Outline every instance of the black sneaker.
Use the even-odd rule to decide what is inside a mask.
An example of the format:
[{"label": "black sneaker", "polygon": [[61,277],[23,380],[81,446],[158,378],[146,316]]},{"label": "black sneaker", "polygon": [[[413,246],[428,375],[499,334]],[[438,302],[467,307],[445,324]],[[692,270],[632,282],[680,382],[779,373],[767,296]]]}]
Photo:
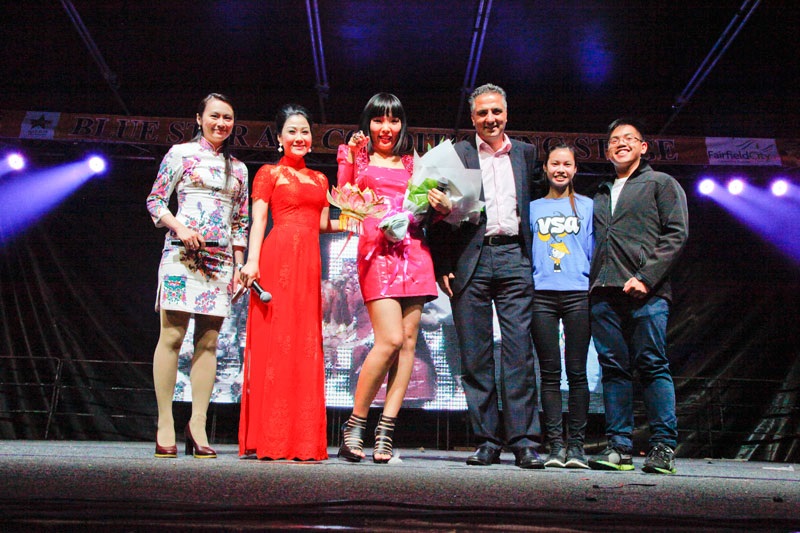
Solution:
[{"label": "black sneaker", "polygon": [[600,454],[589,459],[588,464],[591,469],[598,470],[629,471],[634,470],[631,453],[621,451],[611,446],[609,446]]},{"label": "black sneaker", "polygon": [[564,468],[566,459],[566,451],[562,442],[555,442],[550,445],[550,453],[545,463],[545,467],[555,467]]},{"label": "black sneaker", "polygon": [[571,444],[567,447],[565,468],[590,469],[583,451],[583,446],[580,444]]},{"label": "black sneaker", "polygon": [[662,474],[673,474],[677,471],[675,465],[674,457],[675,451],[667,445],[662,443],[656,443],[650,450],[647,455],[642,468],[643,472]]}]

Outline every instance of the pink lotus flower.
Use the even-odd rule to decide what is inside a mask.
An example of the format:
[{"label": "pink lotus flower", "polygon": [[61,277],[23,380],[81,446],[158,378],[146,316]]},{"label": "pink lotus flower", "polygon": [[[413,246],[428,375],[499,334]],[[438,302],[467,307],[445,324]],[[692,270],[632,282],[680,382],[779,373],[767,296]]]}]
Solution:
[{"label": "pink lotus flower", "polygon": [[355,185],[348,183],[340,188],[334,187],[327,194],[328,201],[341,210],[340,223],[350,231],[359,234],[361,222],[367,217],[380,217],[388,210],[384,202],[384,197],[377,194],[369,188],[361,190]]}]

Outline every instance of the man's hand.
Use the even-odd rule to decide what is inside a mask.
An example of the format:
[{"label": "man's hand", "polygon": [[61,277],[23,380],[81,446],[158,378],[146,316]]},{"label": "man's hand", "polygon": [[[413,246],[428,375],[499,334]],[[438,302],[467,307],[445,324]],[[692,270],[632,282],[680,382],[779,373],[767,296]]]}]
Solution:
[{"label": "man's hand", "polygon": [[441,289],[448,297],[452,297],[453,293],[450,284],[450,280],[455,278],[454,273],[448,273],[450,274],[443,275],[437,280],[438,284]]},{"label": "man's hand", "polygon": [[632,276],[625,284],[623,288],[623,292],[637,299],[641,299],[646,298],[649,292],[649,288],[640,280]]}]

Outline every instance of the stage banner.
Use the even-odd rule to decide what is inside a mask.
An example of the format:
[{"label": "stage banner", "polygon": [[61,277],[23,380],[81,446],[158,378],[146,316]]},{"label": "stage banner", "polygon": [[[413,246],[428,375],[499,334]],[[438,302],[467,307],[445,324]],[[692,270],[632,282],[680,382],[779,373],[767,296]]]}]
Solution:
[{"label": "stage banner", "polygon": [[771,166],[782,165],[775,139],[749,139],[708,137],[706,141],[709,165],[765,166]]},{"label": "stage banner", "polygon": [[[188,141],[192,135],[195,122],[193,118],[138,117],[85,113],[63,113],[39,111],[18,111],[0,110],[0,139],[32,139],[53,141],[167,146]],[[655,135],[648,138],[648,159],[653,163],[676,165],[759,165],[793,167],[800,167],[800,140],[698,137]],[[541,155],[553,144],[564,142],[574,147],[579,162],[604,162],[607,145],[606,135],[602,133],[585,133],[508,131],[509,136],[537,146]],[[274,122],[240,121],[235,124],[232,138],[234,151],[277,151],[277,139]],[[456,141],[474,136],[472,129],[458,131],[441,128],[409,128],[409,147],[421,153],[445,139]],[[334,154],[339,145],[348,141],[357,128],[353,125],[319,124],[313,127],[314,152]]]}]

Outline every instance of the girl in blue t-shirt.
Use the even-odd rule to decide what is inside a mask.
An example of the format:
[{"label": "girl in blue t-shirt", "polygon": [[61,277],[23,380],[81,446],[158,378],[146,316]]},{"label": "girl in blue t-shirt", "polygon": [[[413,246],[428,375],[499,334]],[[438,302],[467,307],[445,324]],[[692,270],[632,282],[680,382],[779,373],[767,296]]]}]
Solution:
[{"label": "girl in blue t-shirt", "polygon": [[[593,203],[591,199],[575,193],[573,182],[577,170],[574,149],[564,143],[549,148],[544,167],[549,189],[546,196],[530,203],[530,223],[534,235],[532,248],[534,289],[532,335],[539,361],[541,376],[541,401],[544,417],[543,426],[550,453],[545,463],[546,467],[589,468],[583,449],[588,414],[589,396],[586,370],[590,331],[588,289],[588,280],[592,246],[592,228]],[[565,448],[562,432],[562,409],[560,383],[561,373],[561,361],[559,320],[563,321],[566,372],[569,385],[568,408],[568,440]]]}]

